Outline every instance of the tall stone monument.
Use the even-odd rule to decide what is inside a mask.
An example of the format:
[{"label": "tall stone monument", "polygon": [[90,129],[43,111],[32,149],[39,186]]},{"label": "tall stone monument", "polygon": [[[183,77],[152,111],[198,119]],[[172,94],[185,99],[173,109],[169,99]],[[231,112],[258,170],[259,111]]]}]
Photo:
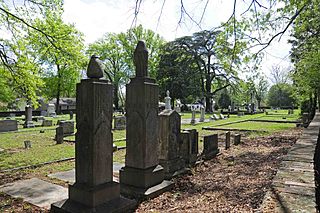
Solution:
[{"label": "tall stone monument", "polygon": [[160,145],[159,148],[159,161],[160,165],[164,167],[165,173],[165,178],[171,178],[174,176],[179,175],[186,172],[184,159],[180,156],[179,151],[181,141],[180,137],[181,127],[181,117],[177,111],[173,110],[163,110],[159,115],[160,119],[159,138]]},{"label": "tall stone monument", "polygon": [[171,110],[171,99],[169,90],[167,90],[166,93],[167,96],[165,98],[165,109],[167,110]]},{"label": "tall stone monument", "polygon": [[205,108],[202,106],[200,109],[200,117],[199,122],[204,122],[205,120]]},{"label": "tall stone monument", "polygon": [[25,108],[25,121],[23,127],[26,128],[34,128],[35,126],[32,120],[32,109],[31,105],[27,104],[27,106]]},{"label": "tall stone monument", "polygon": [[164,171],[163,167],[159,165],[158,155],[159,137],[158,96],[159,95],[158,86],[155,82],[155,80],[148,77],[147,71],[148,65],[148,52],[143,41],[139,41],[134,52],[134,62],[136,69],[136,75],[126,87],[126,114],[127,118],[126,127],[126,137],[127,141],[126,146],[125,166],[120,171],[120,175],[121,193],[127,196],[141,198],[148,198],[156,196],[172,187],[172,182],[164,180]]},{"label": "tall stone monument", "polygon": [[77,84],[77,103],[76,101],[77,113],[76,119],[77,127],[75,152],[76,175],[74,184],[69,186],[69,199],[51,205],[51,212],[66,212],[70,213],[87,212],[126,212],[135,207],[135,202],[120,196],[120,184],[113,181],[113,148],[111,128],[112,128],[112,119],[113,87],[108,81],[100,79],[103,76],[102,69],[96,56],[92,56],[88,68],[87,75],[89,79],[81,80],[81,83]]}]

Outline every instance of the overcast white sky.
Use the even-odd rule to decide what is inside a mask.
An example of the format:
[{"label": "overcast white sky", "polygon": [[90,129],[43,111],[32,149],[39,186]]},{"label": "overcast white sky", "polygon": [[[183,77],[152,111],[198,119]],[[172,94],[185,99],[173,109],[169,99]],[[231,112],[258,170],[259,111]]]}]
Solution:
[{"label": "overcast white sky", "polygon": [[[86,45],[93,42],[107,32],[124,32],[132,26],[134,15],[135,0],[65,0],[65,5],[64,20],[70,23],[74,23],[79,30],[84,33]],[[164,5],[161,16],[159,20],[163,0],[144,0],[141,6],[136,25],[142,24],[144,28],[150,29],[158,33],[168,41],[185,35],[189,35],[202,29],[210,29],[219,25],[222,21],[226,21],[231,15],[233,7],[233,0],[210,0],[200,29],[196,24],[189,22],[178,25],[180,17],[180,0],[167,0]],[[267,53],[262,64],[262,71],[268,76],[270,72],[272,65],[278,65],[285,67],[289,65],[289,55],[290,46],[287,42],[288,36],[284,36],[280,42],[276,40],[271,47],[267,48]],[[200,19],[201,12],[205,5],[206,1],[196,0],[185,0],[185,8],[196,20]],[[245,10],[245,3],[238,1],[238,8],[239,14]]]}]

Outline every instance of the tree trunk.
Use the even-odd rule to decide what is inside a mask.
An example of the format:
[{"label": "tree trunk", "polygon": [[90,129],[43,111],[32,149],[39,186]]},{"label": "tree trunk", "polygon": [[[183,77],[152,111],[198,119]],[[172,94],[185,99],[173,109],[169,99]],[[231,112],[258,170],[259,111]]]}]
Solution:
[{"label": "tree trunk", "polygon": [[114,82],[114,91],[113,89],[114,95],[113,93],[114,98],[113,96],[115,110],[119,110],[119,98],[118,93],[119,87],[118,82],[116,85]]},{"label": "tree trunk", "polygon": [[206,112],[212,112],[212,107],[211,92],[211,82],[209,78],[207,77],[205,84],[205,88],[206,90],[204,94],[205,94],[206,108]]},{"label": "tree trunk", "polygon": [[57,70],[58,78],[57,87],[56,102],[56,113],[57,115],[61,114],[60,103],[59,104],[60,100],[61,86],[61,72],[59,64],[57,64]]}]

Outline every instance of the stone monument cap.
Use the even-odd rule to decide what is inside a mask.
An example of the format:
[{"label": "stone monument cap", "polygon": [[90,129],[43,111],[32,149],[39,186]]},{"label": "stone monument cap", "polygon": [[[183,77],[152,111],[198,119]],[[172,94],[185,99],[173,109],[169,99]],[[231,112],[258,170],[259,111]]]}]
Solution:
[{"label": "stone monument cap", "polygon": [[101,62],[97,56],[96,55],[92,55],[89,62],[87,70],[87,74],[88,78],[95,78],[99,79],[99,78],[103,77],[103,66]]},{"label": "stone monument cap", "polygon": [[170,91],[168,89],[166,92],[167,97],[171,96],[170,95]]},{"label": "stone monument cap", "polygon": [[134,52],[134,64],[136,68],[136,77],[147,77],[148,75],[147,71],[148,67],[148,51],[146,47],[145,42],[140,40],[138,43]]}]

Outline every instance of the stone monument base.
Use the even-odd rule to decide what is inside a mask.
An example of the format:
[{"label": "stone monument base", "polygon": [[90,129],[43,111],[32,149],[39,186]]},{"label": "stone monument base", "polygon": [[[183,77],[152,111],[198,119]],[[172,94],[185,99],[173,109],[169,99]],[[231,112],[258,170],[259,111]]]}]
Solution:
[{"label": "stone monument base", "polygon": [[114,181],[94,187],[90,187],[86,185],[82,184],[77,184],[69,185],[69,199],[65,200],[52,204],[51,208],[51,212],[55,213],[66,212],[74,213],[81,212],[116,212],[127,212],[135,207],[136,202],[132,200],[127,199],[120,196],[120,184]]},{"label": "stone monument base", "polygon": [[162,166],[158,165],[146,169],[142,169],[129,167],[126,166],[120,169],[120,184],[121,184],[120,188],[121,194],[129,197],[133,197],[139,199],[144,199],[153,198],[168,190],[170,190],[173,186],[173,182],[164,180],[164,171]]},{"label": "stone monument base", "polygon": [[103,213],[108,212],[113,213],[134,212],[134,210],[136,206],[136,202],[132,200],[123,197],[119,197],[117,198],[109,201],[105,203],[95,207],[90,207],[77,202],[73,201],[69,199],[60,201],[51,205],[51,209],[50,212],[53,213],[77,213],[81,212],[90,213]]},{"label": "stone monument base", "polygon": [[164,168],[164,176],[166,179],[170,179],[171,178],[179,175],[188,172],[188,169],[185,169],[185,164],[183,159],[181,158],[175,158],[177,159],[167,160],[159,160],[159,164]]},{"label": "stone monument base", "polygon": [[35,126],[33,122],[31,121],[26,121],[23,126],[23,128],[34,128]]},{"label": "stone monument base", "polygon": [[203,156],[203,157],[205,160],[209,160],[213,158],[219,153],[219,149],[215,150],[214,150],[208,153],[204,153]]}]

